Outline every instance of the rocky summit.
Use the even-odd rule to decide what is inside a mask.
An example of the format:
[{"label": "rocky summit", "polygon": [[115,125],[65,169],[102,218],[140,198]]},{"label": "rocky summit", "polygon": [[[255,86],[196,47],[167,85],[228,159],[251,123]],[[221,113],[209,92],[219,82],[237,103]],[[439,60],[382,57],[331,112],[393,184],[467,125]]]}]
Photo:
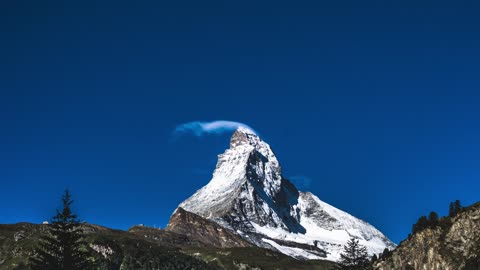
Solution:
[{"label": "rocky summit", "polygon": [[338,262],[344,245],[352,236],[360,240],[361,245],[366,246],[370,255],[382,252],[385,248],[392,249],[396,246],[385,236],[370,224],[357,218],[322,201],[312,193],[299,191],[290,181],[283,177],[281,167],[271,147],[250,129],[242,127],[234,132],[230,142],[230,146],[223,154],[219,155],[217,165],[210,182],[179,205],[176,214],[179,210],[193,213],[214,222],[223,228],[254,245],[275,250],[299,259],[325,259]]}]

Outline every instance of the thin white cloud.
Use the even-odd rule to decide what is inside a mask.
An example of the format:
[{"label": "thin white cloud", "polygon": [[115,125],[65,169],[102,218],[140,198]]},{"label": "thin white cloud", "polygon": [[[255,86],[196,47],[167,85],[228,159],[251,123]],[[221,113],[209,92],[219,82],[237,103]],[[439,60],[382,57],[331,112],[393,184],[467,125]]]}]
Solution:
[{"label": "thin white cloud", "polygon": [[176,127],[173,133],[174,136],[191,134],[198,137],[211,134],[220,134],[233,131],[241,127],[247,128],[255,132],[252,128],[245,124],[239,122],[231,121],[219,120],[208,122],[196,121],[190,122],[179,125]]}]

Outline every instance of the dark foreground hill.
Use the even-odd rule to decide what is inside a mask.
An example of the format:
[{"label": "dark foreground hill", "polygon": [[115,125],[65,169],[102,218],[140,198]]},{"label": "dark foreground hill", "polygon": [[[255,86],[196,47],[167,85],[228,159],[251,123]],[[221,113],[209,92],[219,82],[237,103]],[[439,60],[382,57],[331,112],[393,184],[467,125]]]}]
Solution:
[{"label": "dark foreground hill", "polygon": [[[245,247],[232,247],[222,248],[214,244],[209,244],[207,240],[190,235],[179,234],[170,230],[163,230],[140,226],[133,227],[127,231],[117,230],[90,224],[83,224],[82,227],[85,233],[91,260],[95,262],[96,269],[106,269],[110,270],[119,269],[125,270],[152,269],[319,269],[330,269],[333,264],[329,262],[316,260],[308,261],[301,261],[274,251],[249,246]],[[0,270],[15,269],[28,269],[28,258],[34,254],[34,249],[42,234],[46,233],[48,225],[43,225],[27,223],[17,223],[19,224],[0,225]]]}]

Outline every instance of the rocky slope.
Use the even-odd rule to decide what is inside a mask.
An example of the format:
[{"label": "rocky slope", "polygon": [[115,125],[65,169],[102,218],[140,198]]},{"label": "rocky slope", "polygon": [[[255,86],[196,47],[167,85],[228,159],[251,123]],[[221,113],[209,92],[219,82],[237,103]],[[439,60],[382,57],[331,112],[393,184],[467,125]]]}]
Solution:
[{"label": "rocky slope", "polygon": [[[324,261],[309,261],[301,262],[280,253],[254,247],[218,248],[197,240],[192,236],[184,235],[169,231],[141,226],[135,226],[127,231],[115,230],[100,226],[85,223],[82,227],[85,233],[91,258],[97,270],[132,270],[145,269],[149,270],[160,269],[166,270],[171,269],[225,269],[229,270],[246,269],[312,269],[323,270],[330,269],[334,264]],[[28,270],[28,258],[32,255],[40,237],[46,232],[46,225],[25,223],[0,225],[0,270]]]},{"label": "rocky slope", "polygon": [[223,248],[242,247],[248,247],[252,245],[237,235],[222,227],[216,223],[201,217],[195,214],[188,212],[181,208],[177,208],[175,212],[170,219],[168,226],[166,230],[170,232],[174,232],[181,235],[184,235],[191,239],[194,239],[208,246]]},{"label": "rocky slope", "polygon": [[215,222],[221,226],[239,235],[244,239],[258,246],[273,249],[297,258],[310,259],[316,259],[325,258],[333,261],[337,261],[344,245],[351,236],[358,238],[362,245],[366,245],[370,254],[378,253],[387,248],[395,248],[394,244],[379,231],[369,224],[350,215],[322,201],[310,192],[299,192],[294,185],[282,176],[281,167],[271,147],[252,131],[246,128],[239,128],[233,135],[230,142],[230,148],[218,157],[218,162],[211,181],[185,201],[181,203],[179,207]]},{"label": "rocky slope", "polygon": [[[178,248],[178,243],[195,243],[195,241],[187,239],[183,236],[158,230],[158,237],[152,238],[146,238],[140,229],[133,232],[115,230],[100,226],[85,224],[81,226],[85,234],[88,245],[86,249],[90,252],[91,261],[95,262],[96,269],[182,269],[223,269],[214,264],[210,263],[196,257],[185,254]],[[28,269],[28,259],[33,255],[42,235],[47,232],[47,225],[41,225],[26,223],[0,225],[0,269],[4,270],[11,269],[24,270]]]},{"label": "rocky slope", "polygon": [[433,228],[429,228],[415,234],[408,239],[402,242],[397,249],[393,251],[391,255],[384,258],[375,264],[375,269],[382,270],[409,270],[413,269],[444,270],[457,270],[461,269],[474,270],[480,269],[480,202],[465,209],[459,214],[452,218],[446,218],[442,220],[441,224]]}]

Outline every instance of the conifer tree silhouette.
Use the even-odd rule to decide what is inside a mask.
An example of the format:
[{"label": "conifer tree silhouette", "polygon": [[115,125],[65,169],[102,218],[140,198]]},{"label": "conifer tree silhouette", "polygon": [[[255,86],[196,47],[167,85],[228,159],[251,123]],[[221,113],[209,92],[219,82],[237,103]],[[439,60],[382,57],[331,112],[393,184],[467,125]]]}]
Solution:
[{"label": "conifer tree silhouette", "polygon": [[81,225],[76,215],[71,210],[72,201],[70,192],[66,190],[62,198],[63,209],[61,211],[57,209],[56,214],[52,219],[50,225],[48,225],[48,234],[42,238],[36,250],[37,254],[30,259],[30,268],[33,270],[83,270],[92,269],[91,264],[88,259],[88,248],[83,239],[83,233],[81,229]]}]

